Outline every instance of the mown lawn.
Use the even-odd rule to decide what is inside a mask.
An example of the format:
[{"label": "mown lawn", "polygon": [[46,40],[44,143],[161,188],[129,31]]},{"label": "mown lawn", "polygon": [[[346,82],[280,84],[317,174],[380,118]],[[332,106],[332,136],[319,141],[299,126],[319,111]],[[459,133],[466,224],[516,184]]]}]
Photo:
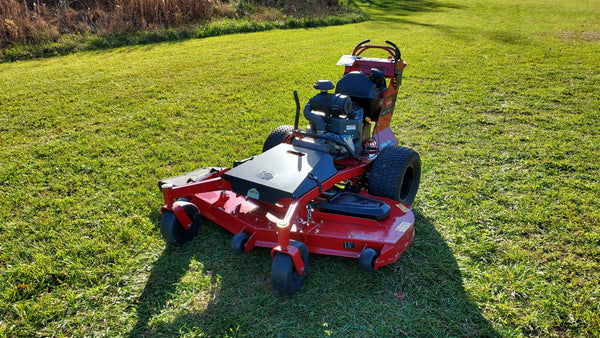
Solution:
[{"label": "mown lawn", "polygon": [[[66,57],[0,64],[0,336],[151,336],[155,335],[214,336],[596,336],[600,335],[600,30],[600,8],[594,0],[526,1],[508,0],[374,1],[359,4],[372,17],[369,22],[335,27],[244,34],[75,54]],[[269,250],[258,248],[240,258],[229,249],[231,234],[212,223],[204,223],[196,240],[180,248],[165,247],[159,233],[161,196],[156,185],[157,180],[208,165],[223,166],[259,152],[269,131],[281,124],[292,124],[294,111],[292,91],[298,89],[303,102],[313,94],[312,83],[319,79],[338,80],[343,70],[334,65],[341,54],[349,53],[357,42],[367,38],[397,42],[407,63],[393,127],[402,144],[419,150],[423,163],[423,180],[414,207],[417,213],[416,241],[397,262],[374,273],[361,272],[354,260],[312,255],[306,283],[295,296],[279,295],[271,289]]]}]

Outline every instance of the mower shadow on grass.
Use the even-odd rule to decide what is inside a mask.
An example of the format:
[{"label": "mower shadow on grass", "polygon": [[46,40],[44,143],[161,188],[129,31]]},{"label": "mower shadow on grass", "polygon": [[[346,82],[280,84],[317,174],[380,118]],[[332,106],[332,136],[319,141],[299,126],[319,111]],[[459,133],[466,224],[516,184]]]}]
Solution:
[{"label": "mower shadow on grass", "polygon": [[153,335],[152,329],[149,326],[150,321],[154,315],[160,314],[161,310],[165,307],[172,295],[176,293],[177,285],[188,271],[190,263],[194,254],[190,244],[186,247],[182,248],[166,247],[161,254],[159,258],[154,264],[142,293],[136,301],[135,312],[137,319],[135,325],[129,334],[130,337],[149,336]]},{"label": "mower shadow on grass", "polygon": [[[195,240],[179,248],[167,248],[155,264],[136,308],[138,320],[130,336],[186,334],[204,334],[208,336],[239,334],[253,336],[401,336],[498,336],[490,324],[481,314],[476,303],[465,293],[460,269],[447,243],[425,216],[417,212],[415,241],[398,262],[374,272],[361,271],[356,260],[311,254],[308,267],[309,277],[301,290],[293,296],[281,294],[273,290],[270,281],[271,260],[268,249],[256,248],[246,255],[235,255],[229,247],[230,233],[213,223],[205,222]],[[202,265],[201,274],[209,275],[208,287],[188,285],[197,292],[197,302],[186,301],[186,287],[181,285],[193,274],[199,274],[193,262]],[[166,319],[150,321],[154,316]]]}]

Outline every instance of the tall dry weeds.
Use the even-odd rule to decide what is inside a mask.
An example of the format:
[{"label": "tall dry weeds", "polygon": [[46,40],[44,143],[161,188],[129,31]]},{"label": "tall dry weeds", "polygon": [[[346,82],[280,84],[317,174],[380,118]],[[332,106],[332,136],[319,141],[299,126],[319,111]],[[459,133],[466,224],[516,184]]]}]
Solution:
[{"label": "tall dry weeds", "polygon": [[0,0],[0,47],[6,47],[15,42],[24,43],[36,43],[42,41],[54,40],[62,34],[90,32],[96,34],[104,34],[115,31],[149,30],[153,29],[183,26],[208,20],[213,14],[213,2],[209,0],[109,0],[99,1],[85,0],[74,2],[66,0],[50,0],[48,5],[44,3],[12,0]]},{"label": "tall dry weeds", "polygon": [[29,6],[24,2],[19,2],[15,0],[0,0],[0,46],[4,47],[12,42],[33,43],[55,38],[59,36],[58,28],[47,20],[52,16],[48,15],[49,11],[46,5],[36,2]]},{"label": "tall dry weeds", "polygon": [[345,7],[340,5],[340,0],[0,0],[0,48],[7,48],[13,43],[35,44],[41,42],[55,41],[63,34],[89,33],[103,36],[115,31],[126,32],[143,31],[166,28],[175,28],[188,26],[208,20],[214,17],[246,17],[257,20],[268,20],[274,17],[278,20],[287,15],[297,17],[307,15],[314,16],[338,14],[339,9]]}]

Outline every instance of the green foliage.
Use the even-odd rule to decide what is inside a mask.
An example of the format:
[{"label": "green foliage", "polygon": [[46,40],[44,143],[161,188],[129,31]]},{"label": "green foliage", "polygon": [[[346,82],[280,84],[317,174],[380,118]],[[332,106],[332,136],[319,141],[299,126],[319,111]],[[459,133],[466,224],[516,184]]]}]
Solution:
[{"label": "green foliage", "polygon": [[[360,23],[314,29],[279,30],[140,45],[0,65],[0,311],[0,336],[280,336],[598,336],[600,332],[599,298],[600,272],[600,136],[598,131],[600,104],[600,53],[597,3],[591,0],[531,1],[379,1],[359,4],[372,20]],[[258,153],[271,129],[294,120],[293,90],[298,90],[303,102],[313,94],[312,83],[319,79],[337,80],[343,71],[334,63],[365,38],[398,43],[407,64],[392,126],[402,143],[419,151],[423,164],[423,180],[414,205],[417,214],[415,242],[397,262],[372,273],[359,271],[356,260],[312,255],[305,285],[295,296],[279,295],[271,289],[269,250],[258,248],[243,256],[234,255],[228,246],[232,235],[211,222],[204,222],[195,240],[180,248],[165,247],[159,233],[161,196],[156,181],[207,165],[223,166]]]}]

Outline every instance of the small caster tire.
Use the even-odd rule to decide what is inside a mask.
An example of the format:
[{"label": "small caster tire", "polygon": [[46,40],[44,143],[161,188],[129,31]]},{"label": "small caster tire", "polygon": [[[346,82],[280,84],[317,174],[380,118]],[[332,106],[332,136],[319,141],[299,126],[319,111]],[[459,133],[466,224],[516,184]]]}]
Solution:
[{"label": "small caster tire", "polygon": [[308,262],[308,249],[304,243],[295,241],[289,243],[299,249],[305,266],[304,272],[300,275],[296,270],[291,256],[287,254],[279,252],[274,256],[272,267],[271,277],[273,288],[277,291],[289,294],[293,294],[297,292],[303,284],[307,274],[306,269]]},{"label": "small caster tire", "polygon": [[192,222],[191,227],[187,231],[178,220],[174,212],[170,210],[164,212],[161,219],[160,230],[163,240],[168,244],[176,246],[180,246],[192,240],[196,235],[199,229],[200,224],[202,220],[202,216],[200,215],[196,206],[190,202],[178,200],[174,203],[182,207]]},{"label": "small caster tire", "polygon": [[236,234],[232,239],[231,244],[232,250],[237,254],[244,254],[245,252],[245,246],[249,238],[249,236],[243,232]]},{"label": "small caster tire", "polygon": [[367,271],[373,271],[374,269],[374,262],[378,255],[376,251],[375,250],[370,248],[365,248],[361,253],[359,257],[359,265],[362,270]]}]

